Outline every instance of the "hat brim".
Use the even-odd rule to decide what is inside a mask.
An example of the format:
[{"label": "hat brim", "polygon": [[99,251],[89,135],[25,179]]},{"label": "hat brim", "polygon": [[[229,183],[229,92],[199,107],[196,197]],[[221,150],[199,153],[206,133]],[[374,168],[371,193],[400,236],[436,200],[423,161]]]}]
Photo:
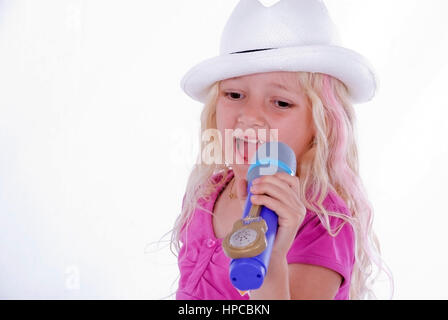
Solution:
[{"label": "hat brim", "polygon": [[181,87],[190,97],[205,104],[209,88],[217,81],[251,74],[280,71],[298,71],[328,74],[342,81],[347,87],[353,103],[362,103],[371,100],[375,94],[377,87],[377,79],[371,66],[365,58],[356,52],[343,47],[322,45],[290,47],[243,53],[222,55],[201,62],[189,70],[181,80]]}]

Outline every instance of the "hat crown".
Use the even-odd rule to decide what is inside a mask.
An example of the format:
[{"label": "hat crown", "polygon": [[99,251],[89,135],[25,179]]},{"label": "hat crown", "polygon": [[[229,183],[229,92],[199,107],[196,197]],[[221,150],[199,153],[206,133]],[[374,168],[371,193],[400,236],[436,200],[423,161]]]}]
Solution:
[{"label": "hat crown", "polygon": [[222,34],[220,48],[220,54],[226,54],[251,50],[312,45],[340,45],[340,40],[338,32],[328,13],[326,6],[321,0],[281,0],[268,8],[257,0],[241,0],[235,8],[229,18]]}]

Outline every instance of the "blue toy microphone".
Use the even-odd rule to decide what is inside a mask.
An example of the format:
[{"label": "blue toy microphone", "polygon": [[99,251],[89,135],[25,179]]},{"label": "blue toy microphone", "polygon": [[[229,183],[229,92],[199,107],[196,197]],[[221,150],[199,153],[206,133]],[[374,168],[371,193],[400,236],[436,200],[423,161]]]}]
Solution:
[{"label": "blue toy microphone", "polygon": [[278,227],[278,217],[275,212],[266,207],[252,204],[250,200],[251,195],[250,188],[254,179],[264,175],[272,175],[278,172],[285,172],[291,175],[295,175],[296,169],[296,158],[294,152],[290,147],[283,143],[277,142],[268,142],[260,146],[253,158],[247,174],[248,188],[246,201],[242,219],[235,222],[232,231],[224,238],[223,245],[223,249],[226,255],[232,258],[230,265],[230,280],[234,287],[241,291],[251,290],[260,288],[267,273],[273,245]]}]

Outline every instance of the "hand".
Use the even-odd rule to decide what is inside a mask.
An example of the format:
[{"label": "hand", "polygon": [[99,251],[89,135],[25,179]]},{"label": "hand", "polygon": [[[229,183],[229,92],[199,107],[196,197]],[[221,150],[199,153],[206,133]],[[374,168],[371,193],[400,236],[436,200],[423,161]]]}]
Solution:
[{"label": "hand", "polygon": [[306,213],[306,209],[300,197],[300,186],[298,176],[292,176],[284,172],[280,172],[273,175],[268,175],[257,178],[252,183],[251,192],[253,195],[251,199],[252,204],[263,205],[274,211],[278,216],[278,222],[279,226],[273,248],[273,253],[285,257],[291,246],[296,236],[298,229],[302,223]]}]

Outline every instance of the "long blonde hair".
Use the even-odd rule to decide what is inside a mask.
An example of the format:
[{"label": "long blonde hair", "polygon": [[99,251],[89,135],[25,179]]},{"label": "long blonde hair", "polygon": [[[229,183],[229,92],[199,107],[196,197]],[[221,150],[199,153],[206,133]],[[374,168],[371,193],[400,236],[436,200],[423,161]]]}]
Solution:
[{"label": "long blonde hair", "polygon": [[[350,286],[350,299],[376,298],[371,287],[382,270],[392,279],[391,274],[386,265],[382,262],[378,240],[372,228],[373,218],[373,211],[359,174],[357,145],[355,139],[355,115],[347,87],[339,80],[326,74],[302,72],[296,72],[298,90],[303,90],[309,100],[315,131],[315,137],[307,152],[302,156],[297,172],[301,187],[301,197],[306,208],[317,213],[322,224],[332,236],[336,235],[342,226],[338,226],[337,230],[331,230],[329,217],[334,216],[340,218],[352,226],[355,234],[355,263],[353,268]],[[209,200],[210,195],[225,182],[230,169],[224,164],[205,164],[201,162],[201,150],[187,182],[181,213],[176,221],[171,238],[171,245],[177,254],[180,249],[180,239],[181,231],[188,226],[199,199]],[[219,81],[211,87],[201,115],[201,133],[208,129],[216,129],[216,104],[219,91]],[[330,190],[336,192],[345,202],[350,212],[350,216],[326,210],[323,205],[324,200]],[[210,178],[217,173],[223,173],[223,178],[216,184]]]}]

